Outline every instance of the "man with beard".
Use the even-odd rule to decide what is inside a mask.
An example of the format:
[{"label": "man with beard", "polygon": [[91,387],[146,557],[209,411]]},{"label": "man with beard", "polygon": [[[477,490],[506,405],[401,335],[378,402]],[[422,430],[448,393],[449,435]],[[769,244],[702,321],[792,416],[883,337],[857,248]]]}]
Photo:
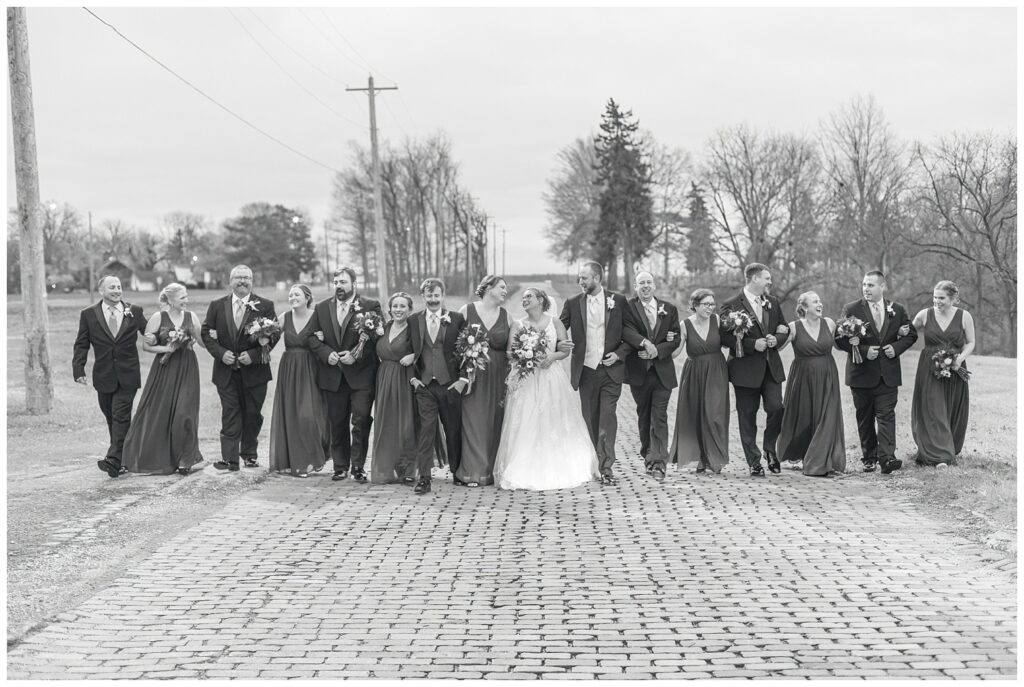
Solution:
[{"label": "man with beard", "polygon": [[[201,335],[205,348],[214,358],[212,379],[217,388],[222,407],[221,448],[221,461],[215,462],[214,467],[219,470],[238,471],[240,458],[244,461],[245,467],[257,468],[257,444],[264,417],[261,412],[272,375],[269,363],[262,362],[262,350],[258,341],[246,333],[246,327],[259,318],[276,319],[273,301],[252,294],[253,274],[250,268],[244,265],[237,265],[230,272],[229,281],[233,293],[211,302],[201,329]],[[278,342],[276,337],[270,343],[271,348]]]},{"label": "man with beard", "polygon": [[366,483],[365,463],[372,421],[371,410],[374,398],[377,361],[374,345],[368,341],[357,358],[352,354],[359,342],[359,315],[374,315],[383,321],[381,308],[378,301],[357,294],[355,289],[357,278],[354,268],[343,266],[334,271],[333,280],[336,295],[317,304],[314,311],[309,346],[319,359],[318,384],[326,396],[331,439],[331,449],[334,471],[332,481],[346,480],[350,469],[354,481]]}]

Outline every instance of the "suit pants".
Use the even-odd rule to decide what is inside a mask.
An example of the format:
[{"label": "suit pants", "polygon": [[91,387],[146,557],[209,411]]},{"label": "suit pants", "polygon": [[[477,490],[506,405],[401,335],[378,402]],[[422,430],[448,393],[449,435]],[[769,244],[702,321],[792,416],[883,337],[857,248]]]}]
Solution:
[{"label": "suit pants", "polygon": [[461,463],[462,415],[462,398],[460,394],[450,390],[435,379],[425,386],[416,388],[414,395],[419,421],[417,441],[417,472],[420,479],[430,479],[435,451],[435,441],[438,435],[438,422],[443,427],[449,468],[454,477]]},{"label": "suit pants", "polygon": [[106,459],[117,467],[121,466],[122,449],[125,437],[129,428],[134,398],[138,390],[137,388],[127,389],[119,386],[117,390],[111,393],[97,392],[100,408],[107,422],[110,443],[106,452]]},{"label": "suit pants", "polygon": [[783,402],[782,385],[776,382],[766,373],[760,387],[751,388],[734,385],[738,422],[742,446],[748,466],[752,468],[760,465],[762,455],[757,446],[757,414],[762,401],[767,415],[766,426],[763,436],[763,451],[776,453],[776,443],[781,430],[784,406]]},{"label": "suit pants", "polygon": [[616,459],[615,452],[615,442],[617,430],[617,418],[616,409],[622,385],[611,378],[605,366],[599,365],[596,370],[583,366],[579,387],[582,412],[586,425],[597,454],[601,475],[612,475],[612,469]]},{"label": "suit pants", "polygon": [[645,460],[645,468],[649,470],[657,467],[664,471],[668,452],[668,436],[667,413],[671,391],[665,388],[652,365],[647,369],[643,384],[629,386],[637,407],[639,437],[641,445],[640,454]]},{"label": "suit pants", "polygon": [[863,388],[851,387],[855,407],[858,430],[862,451],[862,460],[863,464],[884,463],[895,458],[895,409],[898,399],[898,387],[889,386],[882,382],[874,388]]},{"label": "suit pants", "polygon": [[261,412],[267,393],[267,384],[263,383],[255,386],[246,386],[240,370],[233,370],[228,383],[225,387],[217,386],[222,408],[222,425],[220,435],[222,460],[227,463],[238,465],[239,457],[256,459],[257,455],[258,436],[264,420]]},{"label": "suit pants", "polygon": [[375,390],[373,386],[363,389],[352,389],[343,376],[337,391],[325,391],[331,436],[331,451],[334,473],[346,472],[350,469],[355,470],[364,470],[372,422],[371,412]]}]

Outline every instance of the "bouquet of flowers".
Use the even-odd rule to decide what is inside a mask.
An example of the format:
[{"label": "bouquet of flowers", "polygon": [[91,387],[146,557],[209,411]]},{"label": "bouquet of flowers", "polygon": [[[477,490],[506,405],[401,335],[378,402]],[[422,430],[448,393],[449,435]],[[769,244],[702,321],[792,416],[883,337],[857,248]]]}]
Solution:
[{"label": "bouquet of flowers", "polygon": [[748,314],[740,309],[728,312],[725,316],[726,326],[727,330],[733,332],[736,338],[735,354],[737,358],[744,356],[742,345],[742,340],[745,334],[752,328],[753,324],[752,320]]},{"label": "bouquet of flowers", "polygon": [[359,358],[363,351],[365,344],[370,340],[382,336],[384,332],[383,328],[384,324],[382,318],[374,312],[359,312],[354,319],[354,327],[359,333],[359,340],[357,346],[353,349],[352,354],[354,358]]},{"label": "bouquet of flowers", "polygon": [[[867,335],[867,331],[866,323],[858,318],[853,316],[849,316],[837,323],[836,330],[836,335],[845,338],[859,338]],[[863,363],[863,358],[858,347],[854,346],[852,350],[853,363],[858,364]]]},{"label": "bouquet of flowers", "polygon": [[539,365],[547,356],[547,348],[548,338],[546,332],[541,332],[528,325],[519,329],[513,337],[511,348],[511,368],[506,383],[508,389],[516,389],[524,380],[538,369]]},{"label": "bouquet of flowers", "polygon": [[167,364],[172,354],[183,348],[188,347],[194,344],[194,338],[190,332],[181,327],[163,327],[159,329],[160,339],[167,341],[167,344],[172,350],[163,354],[160,358],[161,364]]},{"label": "bouquet of flowers", "polygon": [[265,364],[270,362],[270,355],[271,341],[281,334],[281,327],[277,320],[263,317],[255,319],[246,329],[246,334],[260,345],[262,353],[262,362]]},{"label": "bouquet of flowers", "polygon": [[460,334],[456,342],[455,350],[461,361],[460,368],[469,380],[467,393],[471,390],[478,370],[485,370],[489,361],[487,334],[481,324],[473,324],[466,327]]},{"label": "bouquet of flowers", "polygon": [[956,374],[966,382],[969,381],[971,372],[965,368],[953,369],[953,363],[958,352],[952,350],[940,349],[931,356],[932,362],[932,372],[935,377],[939,379],[946,379],[951,378],[952,374]]}]

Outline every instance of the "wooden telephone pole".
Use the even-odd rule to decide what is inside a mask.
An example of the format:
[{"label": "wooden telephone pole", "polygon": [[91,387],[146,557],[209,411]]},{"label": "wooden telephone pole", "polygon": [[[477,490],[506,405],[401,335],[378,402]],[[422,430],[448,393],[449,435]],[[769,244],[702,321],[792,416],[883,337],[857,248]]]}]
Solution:
[{"label": "wooden telephone pole", "polygon": [[372,74],[368,78],[368,86],[364,88],[346,88],[346,91],[366,91],[369,99],[369,108],[371,143],[374,209],[375,237],[377,272],[378,297],[382,302],[387,299],[390,292],[389,285],[382,205],[382,198],[375,105],[375,96],[377,91],[390,90],[397,90],[397,86],[381,87],[375,87]]},{"label": "wooden telephone pole", "polygon": [[32,414],[49,414],[52,405],[53,386],[48,347],[48,317],[46,301],[46,280],[37,161],[26,13],[25,7],[7,7],[7,34],[17,201],[20,232],[20,248],[21,283],[24,311],[26,410]]}]

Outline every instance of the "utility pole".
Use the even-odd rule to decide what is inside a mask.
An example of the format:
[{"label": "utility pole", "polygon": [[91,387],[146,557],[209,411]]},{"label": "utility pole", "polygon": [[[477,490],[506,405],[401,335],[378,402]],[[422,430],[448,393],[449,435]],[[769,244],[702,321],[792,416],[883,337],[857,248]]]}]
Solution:
[{"label": "utility pole", "polygon": [[502,261],[501,265],[502,269],[502,274],[505,275],[506,273],[506,229],[502,227],[501,231],[502,235]]},{"label": "utility pole", "polygon": [[329,243],[328,242],[328,222],[324,221],[324,242],[325,260],[324,271],[325,281],[329,282],[331,273],[330,268]]},{"label": "utility pole", "polygon": [[95,285],[94,250],[94,242],[93,233],[92,214],[90,210],[88,213],[88,241],[89,263],[89,289],[96,288]]},{"label": "utility pole", "polygon": [[384,234],[378,141],[376,121],[375,98],[377,91],[390,90],[397,90],[397,86],[381,87],[375,87],[372,74],[368,78],[368,86],[364,88],[346,88],[346,91],[366,91],[369,99],[369,108],[371,143],[374,208],[375,237],[378,297],[383,301],[390,292],[388,288],[389,284],[388,277],[386,248]]},{"label": "utility pole", "polygon": [[52,408],[53,386],[48,347],[48,315],[46,301],[46,280],[37,159],[26,12],[25,7],[7,7],[7,33],[17,205],[20,234],[19,256],[21,269],[21,282],[24,311],[26,410],[32,414],[48,414]]},{"label": "utility pole", "polygon": [[492,222],[492,255],[491,264],[489,272],[493,274],[498,274],[497,251],[497,233],[498,229],[496,223]]}]

